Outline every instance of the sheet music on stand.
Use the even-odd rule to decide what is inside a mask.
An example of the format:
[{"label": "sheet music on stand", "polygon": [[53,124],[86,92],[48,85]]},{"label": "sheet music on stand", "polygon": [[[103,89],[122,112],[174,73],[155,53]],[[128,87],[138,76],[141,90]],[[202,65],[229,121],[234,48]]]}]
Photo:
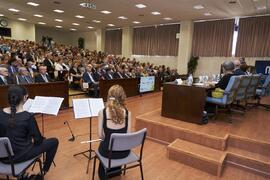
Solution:
[{"label": "sheet music on stand", "polygon": [[41,96],[37,96],[33,99],[29,99],[25,102],[24,107],[23,105],[25,111],[27,111],[31,113],[37,113],[48,114],[57,116],[58,113],[62,103],[64,99],[65,98],[55,97],[49,97]]},{"label": "sheet music on stand", "polygon": [[85,98],[83,99],[73,99],[73,107],[75,118],[76,119],[87,118],[94,117],[98,116],[99,111],[103,109],[104,109],[104,103],[102,98]]}]

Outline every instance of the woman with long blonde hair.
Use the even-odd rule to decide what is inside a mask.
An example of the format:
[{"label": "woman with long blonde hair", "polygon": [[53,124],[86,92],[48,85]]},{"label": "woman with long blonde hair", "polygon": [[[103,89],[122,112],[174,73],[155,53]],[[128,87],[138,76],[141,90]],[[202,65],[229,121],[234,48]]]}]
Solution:
[{"label": "woman with long blonde hair", "polygon": [[[108,158],[109,153],[108,148],[109,150],[109,146],[110,138],[112,133],[125,133],[130,132],[131,126],[131,114],[126,108],[125,102],[126,96],[126,95],[122,87],[118,85],[114,85],[109,89],[106,106],[104,109],[99,112],[99,118],[98,116],[99,126],[98,131],[99,137],[104,140],[101,142],[98,150],[101,155]],[[116,151],[118,152],[113,152],[111,158],[114,159],[121,159],[126,157],[129,155],[130,151],[120,151],[122,152]],[[105,171],[101,164],[99,166],[99,175],[100,179],[105,179]],[[117,167],[110,170],[112,171],[116,171],[121,169],[121,167]],[[114,175],[120,175],[122,171],[119,171],[119,172]]]}]

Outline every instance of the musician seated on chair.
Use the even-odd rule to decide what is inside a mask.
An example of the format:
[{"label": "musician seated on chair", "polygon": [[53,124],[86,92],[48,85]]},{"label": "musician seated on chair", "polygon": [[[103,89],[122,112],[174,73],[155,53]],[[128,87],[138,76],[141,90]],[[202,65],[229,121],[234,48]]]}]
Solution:
[{"label": "musician seated on chair", "polygon": [[[23,110],[23,105],[27,98],[27,90],[22,86],[15,85],[11,85],[8,91],[8,99],[9,107],[0,110],[0,137],[8,137],[11,143],[12,148],[14,152],[14,156],[13,159],[14,163],[18,163],[27,161],[36,157],[44,153],[46,157],[44,163],[42,170],[45,175],[49,170],[55,156],[58,146],[58,139],[54,138],[50,138],[46,139],[42,136],[40,132],[36,121],[34,115],[28,112]],[[9,159],[3,158],[0,161],[4,163],[10,163]]]},{"label": "musician seated on chair", "polygon": [[99,83],[98,79],[93,72],[93,66],[89,63],[86,67],[86,71],[83,75],[83,77],[82,77],[84,82],[87,83],[88,83],[89,87],[89,88],[93,88],[94,90],[94,97],[99,97],[99,93],[98,91],[99,87]]},{"label": "musician seated on chair", "polygon": [[[101,142],[98,150],[101,155],[108,158],[109,154],[109,146],[110,138],[112,133],[125,133],[130,132],[131,128],[131,114],[126,108],[125,103],[126,95],[122,87],[118,85],[114,85],[109,89],[107,103],[105,108],[99,112],[98,121],[98,131],[99,137],[104,140]],[[131,151],[116,151],[118,152],[113,152],[111,158],[114,159],[121,159],[127,157]],[[102,165],[100,163],[98,173],[101,180],[105,179],[105,171]],[[121,167],[111,168],[111,171],[116,171],[121,169]],[[113,175],[120,175],[122,171],[120,171]]]}]

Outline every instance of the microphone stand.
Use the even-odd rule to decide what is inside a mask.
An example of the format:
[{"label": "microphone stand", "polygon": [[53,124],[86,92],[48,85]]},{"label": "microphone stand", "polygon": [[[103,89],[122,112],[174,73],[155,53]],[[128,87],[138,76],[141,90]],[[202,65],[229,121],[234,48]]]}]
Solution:
[{"label": "microphone stand", "polygon": [[73,142],[75,139],[75,137],[71,129],[68,121],[66,121],[68,120],[64,121],[65,126],[67,124],[69,130],[72,136],[70,139],[67,140]]}]

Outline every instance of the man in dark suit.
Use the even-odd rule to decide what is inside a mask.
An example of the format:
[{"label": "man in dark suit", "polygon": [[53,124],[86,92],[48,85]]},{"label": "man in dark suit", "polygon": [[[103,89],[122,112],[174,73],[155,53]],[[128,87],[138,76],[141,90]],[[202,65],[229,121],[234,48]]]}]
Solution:
[{"label": "man in dark suit", "polygon": [[106,71],[105,75],[104,75],[106,80],[109,80],[114,79],[113,76],[111,69],[106,69]]},{"label": "man in dark suit", "polygon": [[36,66],[35,66],[33,61],[28,61],[27,64],[27,68],[26,66],[28,73],[29,71],[30,76],[33,78],[36,76],[34,75],[38,73],[38,72],[36,68]]},{"label": "man in dark suit", "polygon": [[84,73],[82,79],[83,77],[83,81],[84,83],[88,83],[89,87],[89,88],[93,88],[94,90],[94,97],[99,97],[99,91],[98,93],[99,86],[98,77],[94,75],[93,70],[93,68],[91,64],[88,64],[86,68],[86,72]]},{"label": "man in dark suit", "polygon": [[54,78],[54,62],[52,58],[52,55],[48,54],[44,60],[43,63],[47,68],[47,71],[50,76],[50,77]]},{"label": "man in dark suit", "polygon": [[18,73],[17,64],[17,59],[15,57],[11,57],[8,62],[8,66],[9,64],[8,69],[8,70],[10,77],[11,77],[17,74]]},{"label": "man in dark suit", "polygon": [[13,84],[13,79],[9,77],[8,69],[4,67],[0,67],[0,85],[4,85]]},{"label": "man in dark suit", "polygon": [[34,83],[34,79],[31,77],[29,73],[25,67],[20,67],[18,70],[19,74],[17,76],[17,84],[30,84]]},{"label": "man in dark suit", "polygon": [[118,67],[116,72],[114,74],[114,78],[117,79],[123,79],[124,78],[123,71],[120,67]]},{"label": "man in dark suit", "polygon": [[234,75],[238,76],[241,75],[245,75],[245,72],[240,69],[241,64],[239,60],[235,60],[233,61],[234,67],[235,67],[233,73],[234,71]]},{"label": "man in dark suit", "polygon": [[47,73],[47,67],[43,65],[42,65],[40,66],[39,67],[39,73],[35,78],[35,82],[37,83],[41,83],[52,82],[52,80],[48,74]]}]

